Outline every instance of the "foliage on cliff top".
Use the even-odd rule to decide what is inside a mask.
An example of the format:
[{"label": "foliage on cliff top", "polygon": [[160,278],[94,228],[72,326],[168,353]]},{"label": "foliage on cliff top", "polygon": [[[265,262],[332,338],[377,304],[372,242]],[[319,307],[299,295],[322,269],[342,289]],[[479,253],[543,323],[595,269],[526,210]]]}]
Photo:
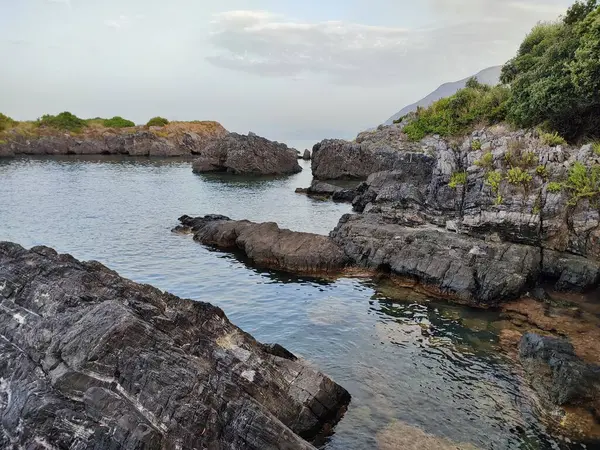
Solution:
[{"label": "foliage on cliff top", "polygon": [[537,24],[524,39],[516,56],[504,65],[501,76],[502,85],[494,87],[483,86],[474,79],[468,81],[465,88],[450,97],[441,99],[425,109],[420,108],[414,115],[414,120],[406,125],[404,129],[410,140],[419,140],[430,134],[445,136],[464,134],[479,124],[489,124],[505,120],[519,127],[527,128],[543,125],[545,129],[556,134],[544,136],[554,145],[561,144],[560,136],[571,142],[600,137],[600,49],[600,0],[576,1],[560,21]]},{"label": "foliage on cliff top", "polygon": [[13,119],[1,113],[0,114],[0,132],[12,127],[15,122]]},{"label": "foliage on cliff top", "polygon": [[148,121],[146,125],[149,127],[152,126],[156,126],[161,127],[166,125],[170,123],[169,122],[166,118],[160,117],[153,117]]},{"label": "foliage on cliff top", "polygon": [[129,120],[123,118],[119,116],[116,116],[110,119],[104,119],[103,122],[103,126],[109,128],[122,128],[135,127],[135,123]]},{"label": "foliage on cliff top", "polygon": [[511,94],[508,104],[508,119],[518,126],[527,127],[543,124],[571,141],[583,138],[598,137],[600,133],[600,43],[600,7],[597,0],[577,1],[560,22],[539,24],[529,33],[521,45],[516,56],[503,67],[501,79],[503,83],[511,83]]},{"label": "foliage on cliff top", "polygon": [[404,127],[404,131],[411,140],[416,141],[421,139],[430,134],[438,134],[442,136],[452,136],[462,134],[470,130],[474,125],[482,123],[493,124],[504,120],[506,116],[506,104],[509,94],[508,88],[501,86],[493,87],[479,83],[475,78],[468,80],[466,87],[450,97],[440,99],[427,108],[418,108],[414,120]]},{"label": "foliage on cliff top", "polygon": [[81,131],[81,129],[87,126],[86,120],[80,118],[69,112],[63,112],[56,115],[47,114],[41,117],[38,121],[39,125],[45,127],[49,127],[57,129],[76,132]]}]

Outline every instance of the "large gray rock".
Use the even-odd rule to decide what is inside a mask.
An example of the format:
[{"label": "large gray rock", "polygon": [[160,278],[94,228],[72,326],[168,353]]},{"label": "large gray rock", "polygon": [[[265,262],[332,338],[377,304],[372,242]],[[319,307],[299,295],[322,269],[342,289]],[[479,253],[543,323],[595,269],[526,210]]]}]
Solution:
[{"label": "large gray rock", "polygon": [[297,161],[297,154],[295,150],[289,148],[284,144],[277,143],[252,134],[246,136],[235,133],[231,133],[226,136],[214,142],[202,151],[199,158],[193,162],[193,169],[194,173],[217,172],[227,172],[235,174],[264,175],[276,175],[297,173],[302,170]]},{"label": "large gray rock", "polygon": [[263,267],[305,274],[322,274],[339,272],[347,265],[348,260],[342,249],[325,236],[308,233],[295,232],[280,228],[274,223],[256,223],[248,221],[234,221],[225,216],[215,215],[201,217],[182,216],[179,220],[183,226],[176,227],[174,231],[193,233],[195,240],[203,244],[227,250],[242,250],[246,256],[256,264]]},{"label": "large gray rock", "polygon": [[519,350],[520,358],[530,382],[545,406],[550,408],[570,405],[585,406],[595,410],[595,414],[600,418],[600,366],[586,363],[576,356],[572,345],[564,339],[552,337],[543,337],[533,333],[527,333],[521,338]]},{"label": "large gray rock", "polygon": [[186,300],[122,278],[97,262],[81,262],[46,247],[37,247],[28,251],[15,244],[0,242],[0,448],[7,449],[242,449],[314,449],[303,438],[313,437],[327,423],[335,423],[351,398],[345,390],[279,346],[264,346],[229,322],[223,312],[210,304]]}]

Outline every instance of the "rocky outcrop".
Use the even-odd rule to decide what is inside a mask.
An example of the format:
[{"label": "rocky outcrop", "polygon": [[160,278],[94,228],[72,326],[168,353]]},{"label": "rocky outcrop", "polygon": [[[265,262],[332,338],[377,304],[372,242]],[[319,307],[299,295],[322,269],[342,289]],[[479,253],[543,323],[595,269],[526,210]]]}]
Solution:
[{"label": "rocky outcrop", "polygon": [[34,134],[20,134],[15,130],[0,140],[0,156],[37,155],[112,155],[174,157],[189,156],[201,153],[211,142],[224,136],[228,133],[221,125],[215,122],[174,122],[164,127],[154,127],[147,129],[140,127],[121,130],[109,129],[99,130],[86,130],[79,134],[74,134],[46,129],[41,129]]},{"label": "rocky outcrop", "polygon": [[244,220],[240,221],[231,220],[227,217],[218,215],[209,215],[202,217],[183,216],[178,220],[183,224],[173,230],[177,232],[191,232],[195,240],[203,244],[226,250],[240,250],[254,263],[263,267],[305,274],[317,274],[338,273],[348,264],[348,259],[342,250],[327,237],[309,233],[294,232],[286,229],[281,229],[274,223],[256,223]]},{"label": "rocky outcrop", "polygon": [[305,150],[302,156],[302,159],[307,161],[311,159],[311,154],[310,150],[306,149]]},{"label": "rocky outcrop", "polygon": [[594,411],[596,419],[600,421],[600,366],[584,362],[576,356],[572,345],[566,339],[551,337],[543,337],[533,333],[527,333],[521,339],[519,349],[520,358],[530,382],[545,406],[550,409],[554,409],[558,407],[572,406],[585,407]]},{"label": "rocky outcrop", "polygon": [[207,146],[201,153],[199,158],[193,162],[193,169],[194,173],[218,172],[226,172],[234,174],[263,175],[276,175],[297,173],[302,170],[297,161],[296,151],[283,144],[267,140],[252,133],[246,136],[235,133],[231,133]]},{"label": "rocky outcrop", "polygon": [[326,424],[336,422],[351,398],[345,390],[281,347],[261,344],[232,324],[220,309],[209,304],[181,299],[147,285],[141,285],[122,278],[97,262],[81,262],[46,247],[37,247],[28,251],[15,244],[0,243],[0,448],[171,449],[213,448],[218,449],[308,449],[315,448],[301,438],[311,438]]},{"label": "rocky outcrop", "polygon": [[309,188],[300,188],[296,189],[296,193],[306,194],[311,197],[324,198],[329,198],[337,202],[351,202],[358,196],[363,193],[362,189],[367,185],[360,185],[354,188],[346,188],[321,181],[314,179],[313,180]]}]

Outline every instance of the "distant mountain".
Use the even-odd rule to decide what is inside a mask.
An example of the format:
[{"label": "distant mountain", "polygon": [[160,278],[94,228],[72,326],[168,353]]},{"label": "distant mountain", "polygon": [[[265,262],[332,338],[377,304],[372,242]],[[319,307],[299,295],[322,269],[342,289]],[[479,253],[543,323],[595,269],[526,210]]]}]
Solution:
[{"label": "distant mountain", "polygon": [[[407,114],[416,110],[418,106],[424,107],[428,107],[434,102],[442,98],[452,95],[465,86],[467,80],[472,77],[468,77],[462,80],[443,84],[433,92],[417,102],[406,107],[388,119],[385,123],[385,125],[389,125],[393,123],[393,121]],[[502,66],[495,66],[483,70],[475,75],[474,76],[483,84],[495,85],[499,83],[500,75]]]}]

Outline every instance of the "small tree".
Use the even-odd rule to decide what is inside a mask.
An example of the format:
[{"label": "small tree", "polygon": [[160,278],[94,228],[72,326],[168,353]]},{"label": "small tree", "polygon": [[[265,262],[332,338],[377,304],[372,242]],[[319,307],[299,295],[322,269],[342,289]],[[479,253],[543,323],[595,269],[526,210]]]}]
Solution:
[{"label": "small tree", "polygon": [[105,127],[110,128],[121,128],[134,127],[135,123],[129,120],[123,118],[119,116],[116,116],[110,119],[104,119],[103,124]]}]

